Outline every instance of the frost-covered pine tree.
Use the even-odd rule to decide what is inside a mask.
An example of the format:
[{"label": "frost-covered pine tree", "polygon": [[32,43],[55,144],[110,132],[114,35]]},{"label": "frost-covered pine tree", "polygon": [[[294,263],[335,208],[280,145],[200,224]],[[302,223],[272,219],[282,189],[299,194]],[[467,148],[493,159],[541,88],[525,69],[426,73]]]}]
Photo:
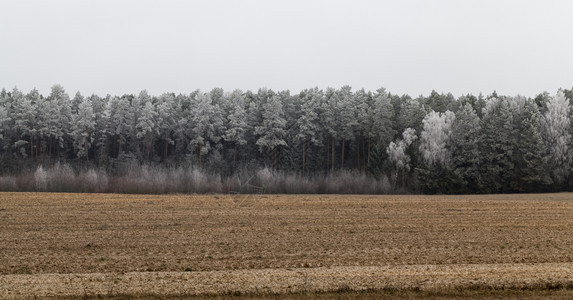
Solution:
[{"label": "frost-covered pine tree", "polygon": [[306,90],[301,93],[302,96],[300,108],[300,114],[295,124],[296,128],[296,132],[295,140],[302,145],[302,175],[305,175],[307,160],[307,154],[309,146],[318,146],[321,142],[321,135],[320,137],[321,128],[319,120],[320,106],[323,100],[323,92],[317,88],[314,89]]},{"label": "frost-covered pine tree", "polygon": [[152,101],[147,101],[139,111],[138,117],[136,121],[135,129],[136,133],[136,137],[142,147],[142,151],[144,154],[145,160],[150,161],[153,145],[154,140],[158,133],[155,121],[156,121],[156,113],[155,108],[151,102]]},{"label": "frost-covered pine tree", "polygon": [[13,129],[12,111],[10,99],[8,94],[4,88],[0,92],[0,168],[6,170],[12,167],[12,162],[14,161],[12,157],[11,148],[13,136],[12,127]]},{"label": "frost-covered pine tree", "polygon": [[84,98],[78,90],[75,95],[73,99],[71,101],[71,113],[72,115],[76,115],[78,113],[80,104],[84,101]]},{"label": "frost-covered pine tree", "polygon": [[168,149],[169,145],[175,144],[174,143],[173,135],[175,130],[176,124],[176,106],[175,95],[170,93],[165,93],[158,97],[158,102],[155,108],[155,114],[156,118],[155,121],[158,132],[159,138],[162,144],[162,160],[165,164],[167,160]]},{"label": "frost-covered pine tree", "polygon": [[278,95],[274,95],[267,99],[267,102],[262,105],[262,120],[261,124],[255,127],[255,134],[257,137],[256,144],[259,148],[259,152],[264,153],[272,162],[273,169],[277,166],[277,152],[280,148],[287,145],[284,139],[286,121],[284,118],[282,104]]},{"label": "frost-covered pine tree", "polygon": [[[25,95],[26,102],[24,106],[29,107],[30,111],[29,113],[24,113],[28,119],[28,129],[30,152],[30,157],[37,161],[43,149],[41,139],[45,136],[49,128],[45,121],[54,115],[45,109],[44,103],[46,102],[35,88]],[[60,117],[58,111],[55,112],[56,117]]]},{"label": "frost-covered pine tree", "polygon": [[134,122],[134,115],[128,96],[119,97],[115,96],[110,101],[110,114],[109,131],[113,138],[113,150],[116,155],[116,158],[120,158],[123,146],[125,145],[134,129],[133,130]]},{"label": "frost-covered pine tree", "polygon": [[48,149],[49,161],[51,161],[53,155],[59,153],[59,149],[64,149],[64,139],[67,134],[71,120],[71,114],[70,99],[64,88],[60,85],[56,85],[52,86],[50,95],[46,98],[42,111],[46,119],[44,126],[44,130],[48,145]]},{"label": "frost-covered pine tree", "polygon": [[[4,139],[4,133],[8,131],[8,127],[10,119],[8,115],[7,109],[3,106],[0,106],[0,140],[3,141]],[[2,146],[0,143],[0,147]]]},{"label": "frost-covered pine tree", "polygon": [[572,160],[571,147],[572,138],[571,135],[571,107],[562,90],[559,90],[555,96],[551,98],[547,104],[547,110],[544,115],[543,122],[543,130],[545,142],[549,156],[549,164],[553,180],[557,184],[562,184],[569,174]]},{"label": "frost-covered pine tree", "polygon": [[89,97],[78,104],[77,113],[72,118],[71,134],[73,141],[73,146],[77,157],[81,159],[85,157],[86,165],[87,165],[89,158],[89,152],[93,143],[95,130],[96,126],[92,104]]},{"label": "frost-covered pine tree", "polygon": [[222,167],[223,159],[221,152],[223,149],[223,136],[225,132],[225,111],[226,97],[223,89],[219,88],[215,88],[210,92],[211,100],[212,112],[210,116],[210,121],[213,126],[213,132],[210,137],[211,148],[211,152],[209,156],[210,168],[215,168],[218,166],[217,172],[220,172]]},{"label": "frost-covered pine tree", "polygon": [[248,128],[246,106],[242,91],[238,90],[234,90],[228,98],[228,102],[229,111],[227,117],[224,135],[223,137],[225,141],[232,144],[233,150],[233,168],[236,168],[239,148],[247,143],[246,135]]},{"label": "frost-covered pine tree", "polygon": [[[133,123],[131,127],[132,130],[129,134],[128,140],[131,144],[129,146],[134,154],[142,161],[148,159],[147,155],[146,142],[143,140],[150,136],[154,126],[148,126],[154,121],[152,116],[149,115],[149,110],[144,111],[147,104],[152,102],[152,97],[148,94],[147,90],[143,90],[135,97],[130,96],[130,104],[133,116]],[[147,116],[143,116],[144,113],[148,114]],[[150,110],[154,112],[153,109]]]},{"label": "frost-covered pine tree", "polygon": [[191,139],[189,143],[188,150],[197,154],[197,158],[200,168],[202,168],[203,162],[203,157],[209,153],[212,149],[213,145],[218,143],[220,138],[217,134],[217,129],[222,126],[222,121],[217,114],[218,107],[217,105],[213,105],[210,94],[199,92],[192,99],[193,111],[191,115],[191,122],[192,126],[191,130],[192,134]]},{"label": "frost-covered pine tree", "polygon": [[356,137],[356,132],[359,125],[357,115],[357,106],[350,86],[343,86],[338,92],[340,96],[339,98],[338,105],[340,127],[341,149],[341,169],[344,168],[346,141],[353,141]]},{"label": "frost-covered pine tree", "polygon": [[356,91],[353,95],[353,100],[355,108],[355,114],[356,124],[354,133],[356,166],[358,170],[362,170],[366,164],[365,160],[367,156],[366,145],[366,140],[368,140],[368,131],[371,127],[371,113],[373,104],[373,97],[371,92],[367,92],[363,88]]},{"label": "frost-covered pine tree", "polygon": [[[13,127],[12,131],[14,132],[15,140],[13,147],[16,152],[16,155],[19,169],[21,166],[21,157],[25,158],[27,156],[26,147],[31,139],[32,142],[34,137],[33,124],[36,122],[37,108],[34,103],[19,90],[14,88],[11,94],[10,101],[13,106],[12,111]],[[32,146],[30,146],[30,153],[32,153]]]},{"label": "frost-covered pine tree", "polygon": [[192,105],[192,100],[199,91],[198,90],[188,95],[180,94],[176,96],[175,100],[176,104],[176,110],[175,108],[176,116],[176,126],[174,131],[175,141],[175,151],[177,160],[181,160],[187,157],[188,151],[189,141],[191,140],[192,130],[192,116],[194,107]]},{"label": "frost-covered pine tree", "polygon": [[93,117],[94,115],[95,128],[93,136],[94,140],[94,144],[91,146],[96,148],[94,152],[94,160],[99,167],[108,161],[108,149],[110,141],[110,125],[110,118],[109,103],[111,96],[103,98],[96,95],[92,94],[87,101],[89,101],[92,105]]},{"label": "frost-covered pine tree", "polygon": [[327,151],[327,164],[330,164],[331,173],[333,173],[335,169],[335,146],[336,142],[339,137],[340,128],[339,107],[338,103],[340,99],[339,95],[336,90],[332,88],[328,88],[325,93],[325,97],[321,107],[322,114],[321,118],[323,127],[326,135],[328,137],[327,148],[330,148],[330,151]]}]

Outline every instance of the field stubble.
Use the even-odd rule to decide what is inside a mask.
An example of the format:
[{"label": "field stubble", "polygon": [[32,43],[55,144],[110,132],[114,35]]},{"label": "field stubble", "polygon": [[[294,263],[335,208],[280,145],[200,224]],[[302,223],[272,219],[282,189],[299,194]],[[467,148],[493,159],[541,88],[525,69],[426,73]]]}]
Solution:
[{"label": "field stubble", "polygon": [[[453,196],[242,195],[152,195],[5,193],[0,193],[0,283],[0,298],[15,296],[46,296],[63,295],[57,286],[78,287],[72,295],[120,293],[166,295],[235,293],[285,293],[313,291],[388,289],[497,288],[556,288],[573,286],[573,194]],[[26,286],[36,287],[30,291],[24,291]]]}]

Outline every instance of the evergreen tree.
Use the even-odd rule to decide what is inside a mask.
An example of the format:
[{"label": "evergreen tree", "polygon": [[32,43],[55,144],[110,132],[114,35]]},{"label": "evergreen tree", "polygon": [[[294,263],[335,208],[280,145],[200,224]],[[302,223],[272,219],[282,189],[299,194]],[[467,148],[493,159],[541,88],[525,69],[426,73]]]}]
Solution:
[{"label": "evergreen tree", "polygon": [[246,106],[244,98],[240,90],[236,90],[229,96],[230,107],[230,111],[227,117],[227,123],[225,132],[223,136],[224,140],[232,144],[233,148],[233,168],[236,168],[239,148],[247,143],[246,135],[248,130]]},{"label": "evergreen tree", "polygon": [[391,98],[384,88],[381,88],[376,91],[372,98],[372,106],[368,109],[369,123],[366,129],[366,135],[368,139],[368,144],[366,158],[367,171],[376,178],[380,178],[380,177],[384,170],[384,163],[387,158],[387,154],[385,150],[394,137],[395,134],[393,121],[394,115],[394,106],[392,105]]},{"label": "evergreen tree", "polygon": [[24,158],[28,156],[26,149],[29,147],[30,151],[30,156],[33,152],[33,143],[36,133],[34,127],[38,110],[36,103],[33,103],[31,97],[25,97],[23,93],[15,87],[11,94],[11,101],[13,104],[13,114],[12,118],[14,122],[13,130],[15,137],[15,141],[13,146],[15,150],[19,169],[21,168],[21,158]]},{"label": "evergreen tree", "polygon": [[[8,115],[7,110],[4,106],[0,106],[0,141],[3,141],[5,133],[8,131],[8,126],[10,121],[10,117]],[[0,150],[3,150],[3,146],[5,146],[0,144]]]},{"label": "evergreen tree", "polygon": [[[354,151],[355,153],[356,167],[360,172],[366,165],[367,153],[366,146],[366,142],[368,139],[368,131],[372,126],[372,121],[371,119],[374,102],[374,100],[371,92],[366,92],[363,88],[354,92],[353,99],[356,123],[354,134],[355,147]],[[349,150],[353,150],[352,149],[349,144]]]},{"label": "evergreen tree", "polygon": [[94,141],[92,148],[95,146],[94,153],[94,161],[100,166],[107,164],[109,156],[108,150],[110,142],[110,113],[108,104],[111,98],[109,95],[104,98],[98,96],[94,94],[92,94],[87,101],[92,104],[92,108],[95,127],[93,135]]},{"label": "evergreen tree", "polygon": [[[59,111],[56,105],[51,106],[56,109],[50,111],[45,104],[48,103],[39,93],[35,88],[24,97],[29,101],[33,108],[31,114],[28,115],[29,118],[33,118],[35,120],[29,119],[29,136],[30,156],[36,163],[40,163],[39,159],[40,159],[46,146],[42,141],[44,137],[49,136],[50,132],[59,132],[60,137],[64,135],[60,128],[59,119]],[[56,124],[50,124],[46,121],[56,118]]]},{"label": "evergreen tree", "polygon": [[162,144],[161,151],[162,162],[167,163],[167,157],[169,145],[173,145],[174,141],[173,136],[176,125],[176,107],[175,94],[166,93],[161,95],[158,99],[158,103],[155,107],[155,114],[156,118],[155,122],[157,129],[158,134]]},{"label": "evergreen tree", "polygon": [[407,98],[405,102],[402,102],[400,110],[400,114],[398,120],[398,132],[403,132],[407,128],[413,128],[418,132],[422,124],[422,121],[426,114],[426,109],[421,103],[421,99],[411,99]]},{"label": "evergreen tree", "polygon": [[86,165],[89,159],[89,151],[94,140],[94,134],[96,126],[92,104],[88,98],[79,103],[77,110],[77,114],[73,115],[71,130],[71,134],[73,141],[73,145],[77,157],[81,159],[81,158],[85,157]]},{"label": "evergreen tree", "polygon": [[328,152],[326,161],[327,165],[330,165],[330,170],[332,174],[335,169],[335,146],[336,142],[339,137],[340,128],[339,107],[338,103],[339,101],[339,95],[334,88],[328,88],[325,93],[325,97],[323,102],[321,106],[322,116],[322,127],[325,131],[325,135],[328,137],[327,148],[331,149]]},{"label": "evergreen tree", "polygon": [[266,154],[267,158],[272,161],[272,166],[276,169],[277,159],[276,161],[278,149],[287,145],[284,139],[286,121],[283,117],[283,111],[279,96],[274,95],[268,99],[268,101],[262,105],[262,121],[260,125],[255,127],[255,134],[257,137],[256,144],[259,148],[259,152]]},{"label": "evergreen tree", "polygon": [[[109,131],[113,138],[113,155],[118,159],[120,158],[123,148],[126,144],[134,129],[133,130],[135,116],[130,104],[130,95],[125,95],[121,97],[113,97],[110,101],[110,116]],[[134,149],[128,149],[130,154]]]},{"label": "evergreen tree", "polygon": [[176,137],[175,151],[177,154],[177,160],[181,160],[185,157],[187,153],[190,140],[191,140],[193,124],[192,121],[194,108],[192,104],[192,100],[199,91],[195,91],[189,95],[185,95],[181,94],[176,97],[176,101],[177,105],[176,110],[177,114],[176,121],[175,137]]},{"label": "evergreen tree", "polygon": [[80,104],[84,101],[84,98],[78,90],[75,95],[73,99],[71,101],[71,108],[70,106],[71,114],[73,115],[77,115],[78,113]]},{"label": "evergreen tree", "polygon": [[471,103],[467,103],[456,113],[456,117],[452,125],[452,168],[459,185],[458,192],[477,192],[478,188],[480,157],[481,157],[478,146],[480,143],[480,137],[481,127],[479,118]]},{"label": "evergreen tree", "polygon": [[356,137],[356,132],[359,125],[357,115],[357,106],[350,86],[344,86],[338,91],[339,95],[338,108],[339,114],[340,130],[339,134],[341,139],[341,169],[343,169],[345,164],[345,157],[346,141],[353,141]]},{"label": "evergreen tree", "polygon": [[131,127],[127,141],[130,143],[129,147],[139,160],[149,159],[147,151],[147,144],[152,137],[154,129],[153,121],[154,117],[154,111],[153,106],[145,108],[147,104],[152,102],[152,99],[146,90],[142,90],[136,97],[130,97],[130,102],[131,112],[133,117]]},{"label": "evergreen tree", "polygon": [[453,110],[455,103],[455,99],[451,93],[446,95],[442,94],[438,94],[435,90],[432,90],[431,94],[426,98],[424,102],[426,107],[431,110],[441,113],[445,113],[448,110]]},{"label": "evergreen tree", "polygon": [[199,93],[192,99],[193,111],[191,115],[191,123],[193,124],[191,129],[192,135],[188,148],[189,151],[197,154],[197,159],[200,169],[203,165],[203,157],[209,153],[212,149],[213,143],[218,143],[220,137],[216,136],[216,127],[223,125],[219,123],[223,120],[214,117],[216,108],[212,103],[210,94]]},{"label": "evergreen tree", "polygon": [[514,162],[513,164],[514,147],[513,138],[515,133],[512,113],[510,109],[510,105],[507,99],[492,98],[487,102],[481,127],[482,131],[480,142],[480,150],[483,161],[481,170],[482,180],[480,189],[485,192],[508,192],[513,175]]},{"label": "evergreen tree", "polygon": [[517,185],[516,189],[519,191],[536,191],[552,183],[547,167],[547,151],[542,138],[541,129],[541,124],[542,116],[535,101],[527,99],[521,112],[521,121],[520,128],[517,139],[517,146],[515,150],[515,166],[517,177]]},{"label": "evergreen tree", "polygon": [[150,101],[146,101],[144,105],[139,112],[137,120],[135,127],[136,132],[136,136],[142,149],[146,161],[150,161],[152,152],[153,145],[155,138],[159,133],[156,124],[156,113],[154,105]]},{"label": "evergreen tree", "polygon": [[309,90],[303,91],[302,96],[300,110],[300,115],[296,121],[296,131],[297,133],[295,138],[298,143],[302,145],[302,174],[305,175],[307,152],[309,146],[318,146],[321,142],[321,138],[320,134],[321,130],[319,120],[320,106],[322,102],[322,92],[317,88]]},{"label": "evergreen tree", "polygon": [[388,93],[382,88],[377,90],[377,92],[374,97],[373,122],[373,127],[371,131],[370,137],[381,143],[381,145],[384,149],[391,142],[396,133],[393,129],[393,107],[391,103]]},{"label": "evergreen tree", "polygon": [[44,134],[47,139],[48,147],[47,146],[49,162],[52,161],[53,154],[58,154],[60,149],[65,149],[64,139],[67,134],[70,127],[71,115],[70,98],[62,86],[57,84],[52,86],[50,95],[46,99],[42,108],[42,112],[46,119],[44,129]]}]

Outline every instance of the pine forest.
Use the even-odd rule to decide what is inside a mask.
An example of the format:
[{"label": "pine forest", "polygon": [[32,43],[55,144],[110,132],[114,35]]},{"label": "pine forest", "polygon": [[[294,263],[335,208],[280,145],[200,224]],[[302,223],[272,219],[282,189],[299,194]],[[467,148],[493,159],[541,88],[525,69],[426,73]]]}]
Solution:
[{"label": "pine forest", "polygon": [[495,92],[489,95],[467,95],[457,98],[450,94],[431,92],[429,96],[414,97],[393,94],[382,88],[375,91],[354,90],[350,87],[303,90],[296,94],[263,88],[256,91],[225,91],[219,87],[207,92],[197,90],[189,94],[172,94],[150,95],[144,90],[137,95],[105,96],[75,94],[72,98],[61,85],[54,85],[48,95],[42,95],[35,89],[27,92],[14,88],[0,92],[0,191],[48,191],[158,193],[413,193],[435,194],[547,192],[571,190],[573,186],[572,91],[563,89],[551,94],[544,92],[533,98],[499,95]]}]

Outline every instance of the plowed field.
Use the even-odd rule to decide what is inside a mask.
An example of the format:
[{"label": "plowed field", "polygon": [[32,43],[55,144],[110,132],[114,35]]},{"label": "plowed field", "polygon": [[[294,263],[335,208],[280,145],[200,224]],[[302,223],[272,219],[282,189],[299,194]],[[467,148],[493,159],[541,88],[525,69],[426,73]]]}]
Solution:
[{"label": "plowed field", "polygon": [[119,295],[194,295],[252,293],[256,294],[369,290],[433,290],[464,289],[560,289],[573,287],[573,193],[520,195],[443,196],[253,195],[152,195],[0,193],[0,298],[25,297]]}]

